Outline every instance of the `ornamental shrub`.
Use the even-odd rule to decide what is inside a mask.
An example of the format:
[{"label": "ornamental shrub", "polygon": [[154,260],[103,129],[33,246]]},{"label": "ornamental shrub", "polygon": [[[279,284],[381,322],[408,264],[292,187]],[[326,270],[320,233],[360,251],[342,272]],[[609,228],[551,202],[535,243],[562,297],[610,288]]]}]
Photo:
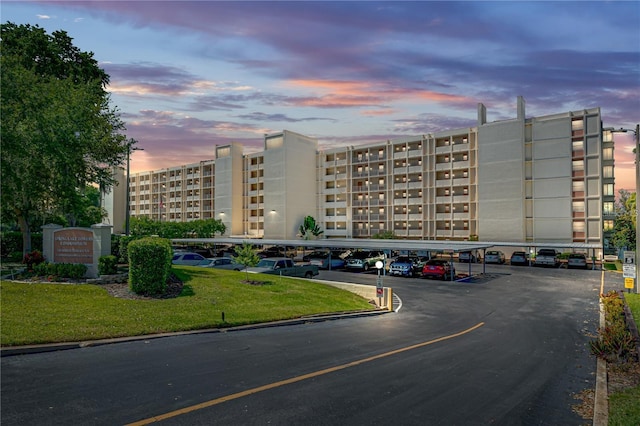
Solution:
[{"label": "ornamental shrub", "polygon": [[34,266],[43,263],[45,259],[42,253],[37,250],[32,251],[32,252],[25,254],[22,263],[26,264],[28,271],[34,271]]},{"label": "ornamental shrub", "polygon": [[132,241],[128,245],[129,281],[130,289],[137,294],[150,295],[165,294],[167,287],[167,281],[171,268],[172,250],[170,240],[157,237],[147,237]]},{"label": "ornamental shrub", "polygon": [[78,280],[84,277],[87,270],[87,266],[83,264],[59,263],[42,262],[34,266],[34,273],[38,276],[49,277],[50,280],[54,280],[62,278]]},{"label": "ornamental shrub", "polygon": [[609,362],[623,361],[631,359],[634,355],[635,345],[634,339],[626,324],[626,320],[624,310],[624,301],[616,291],[611,291],[605,295],[601,295],[605,314],[605,326],[598,329],[599,334],[598,338],[589,342],[591,353],[596,356]]},{"label": "ornamental shrub", "polygon": [[98,266],[98,270],[100,275],[112,275],[117,273],[117,257],[113,255],[106,255],[99,258]]}]

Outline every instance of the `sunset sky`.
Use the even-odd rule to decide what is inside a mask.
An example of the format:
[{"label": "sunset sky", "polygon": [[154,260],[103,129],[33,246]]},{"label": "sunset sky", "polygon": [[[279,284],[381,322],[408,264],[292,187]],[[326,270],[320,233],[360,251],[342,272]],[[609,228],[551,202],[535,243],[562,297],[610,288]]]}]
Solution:
[{"label": "sunset sky", "polygon": [[[243,144],[245,153],[262,150],[263,134],[287,129],[318,138],[320,148],[367,143],[476,125],[478,102],[486,104],[489,121],[516,118],[516,96],[523,95],[527,103],[527,117],[600,107],[605,127],[634,128],[640,119],[640,1],[529,2],[369,2],[123,1],[91,2],[71,1],[21,2],[3,1],[0,7],[3,22],[38,25],[50,32],[64,29],[79,49],[90,52],[111,78],[109,89],[127,127],[127,136],[135,138],[144,150],[133,153],[131,164],[132,173],[213,159],[215,146],[237,141]],[[616,134],[616,189],[635,189],[633,134]]]}]

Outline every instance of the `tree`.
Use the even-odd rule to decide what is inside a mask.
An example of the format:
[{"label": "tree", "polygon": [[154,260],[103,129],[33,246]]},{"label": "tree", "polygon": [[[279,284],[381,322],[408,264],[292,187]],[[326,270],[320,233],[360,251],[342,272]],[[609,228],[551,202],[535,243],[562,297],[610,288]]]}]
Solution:
[{"label": "tree", "polygon": [[616,204],[615,209],[616,217],[611,241],[614,246],[619,249],[626,248],[630,249],[635,247],[636,241],[636,193],[630,193],[625,190],[620,190],[618,202]]},{"label": "tree", "polygon": [[234,256],[234,261],[245,266],[245,269],[247,281],[249,281],[247,266],[248,267],[256,266],[259,263],[260,259],[255,250],[252,244],[244,242],[240,248],[236,249],[236,256]]},{"label": "tree", "polygon": [[49,35],[39,26],[1,24],[0,55],[0,113],[2,117],[1,136],[1,216],[15,219],[23,235],[23,252],[31,251],[31,225],[34,218],[58,211],[75,223],[82,206],[85,188],[93,184],[109,189],[115,182],[112,169],[124,163],[129,147],[123,134],[124,126],[117,111],[109,107],[109,95],[105,89],[110,77],[98,66],[91,52],[82,52],[72,44],[72,39],[63,31],[56,31]]},{"label": "tree", "polygon": [[299,235],[305,240],[309,240],[312,236],[316,238],[320,236],[324,232],[317,224],[315,219],[311,216],[306,216],[303,221],[299,228]]},{"label": "tree", "polygon": [[157,235],[163,238],[213,238],[216,233],[224,234],[226,228],[221,220],[215,219],[196,220],[187,222],[165,222],[155,221],[147,217],[131,217],[131,235],[138,236],[146,236]]},{"label": "tree", "polygon": [[397,238],[393,231],[384,231],[382,232],[381,232],[372,236],[373,239],[395,239]]}]

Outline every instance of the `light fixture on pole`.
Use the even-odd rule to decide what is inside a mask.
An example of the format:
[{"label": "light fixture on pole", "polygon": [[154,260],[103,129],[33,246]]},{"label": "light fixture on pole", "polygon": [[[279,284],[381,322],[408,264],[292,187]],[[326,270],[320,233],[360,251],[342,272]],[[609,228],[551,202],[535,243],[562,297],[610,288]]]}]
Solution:
[{"label": "light fixture on pole", "polygon": [[[636,229],[635,266],[637,271],[640,258],[639,254],[640,246],[640,234],[638,231],[638,227],[640,223],[640,209],[638,204],[640,195],[640,137],[639,132],[640,128],[640,124],[637,124],[635,129],[629,129],[621,128],[612,130],[612,133],[634,133],[634,144],[636,180]],[[640,293],[640,287],[638,284],[637,272],[636,273],[636,293]]]},{"label": "light fixture on pole", "polygon": [[130,236],[130,159],[132,151],[145,150],[141,148],[137,148],[132,145],[138,142],[134,139],[130,139],[127,143],[127,162],[126,185],[126,200],[125,223],[125,235]]}]

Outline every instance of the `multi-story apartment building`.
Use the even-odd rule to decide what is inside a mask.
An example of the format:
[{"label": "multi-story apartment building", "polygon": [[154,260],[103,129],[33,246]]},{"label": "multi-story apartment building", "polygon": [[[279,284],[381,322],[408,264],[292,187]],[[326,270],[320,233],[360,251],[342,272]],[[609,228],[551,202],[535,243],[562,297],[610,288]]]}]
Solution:
[{"label": "multi-story apartment building", "polygon": [[509,120],[487,122],[485,105],[479,103],[477,126],[362,145],[318,150],[318,140],[288,131],[264,136],[264,151],[245,155],[240,144],[215,147],[215,160],[134,174],[130,178],[130,216],[147,216],[155,220],[184,221],[213,218],[223,220],[229,236],[276,239],[295,239],[304,216],[312,215],[323,229],[325,238],[369,238],[386,231],[405,239],[501,241],[505,242],[566,243],[580,242],[603,245],[606,231],[612,225],[614,200],[613,143],[610,131],[603,130],[599,107],[526,119],[524,98],[518,97],[517,116]]}]

